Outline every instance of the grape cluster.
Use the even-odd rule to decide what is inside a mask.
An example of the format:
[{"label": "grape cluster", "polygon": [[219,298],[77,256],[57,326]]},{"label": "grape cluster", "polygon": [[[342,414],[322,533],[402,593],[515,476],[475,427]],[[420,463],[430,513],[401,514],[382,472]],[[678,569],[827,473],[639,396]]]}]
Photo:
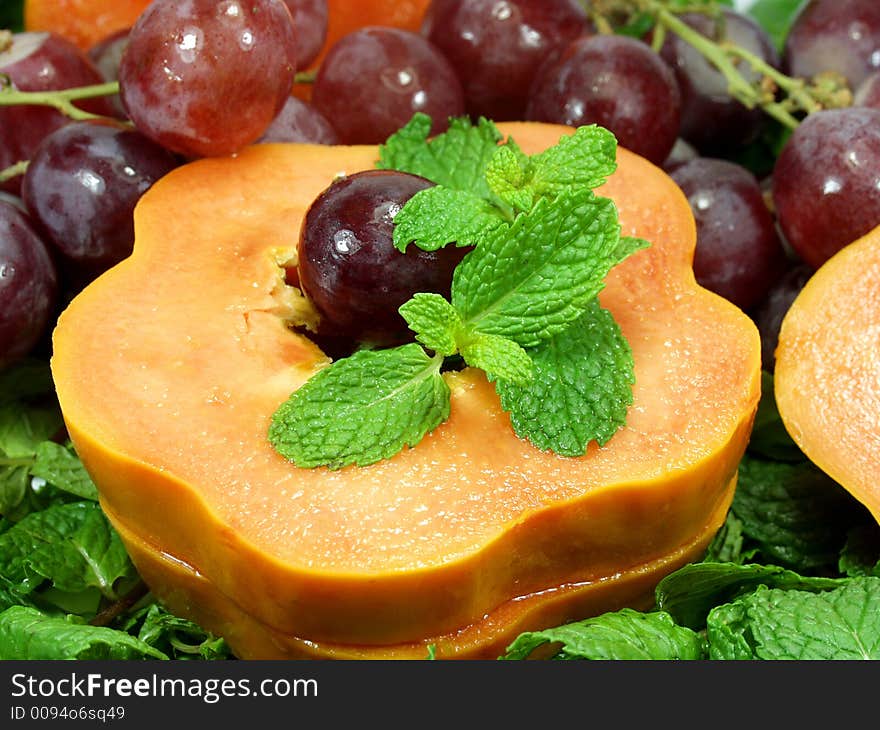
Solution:
[{"label": "grape cluster", "polygon": [[[418,30],[371,26],[349,33],[326,50],[327,0],[154,0],[132,28],[115,33],[85,53],[53,33],[0,33],[0,75],[17,92],[49,93],[111,83],[120,93],[72,94],[63,109],[28,103],[0,107],[0,186],[9,196],[0,201],[0,364],[27,353],[46,332],[54,313],[87,282],[132,252],[132,210],[145,189],[176,166],[197,157],[232,154],[251,143],[378,144],[421,111],[429,115],[438,134],[453,116],[606,126],[621,145],[664,168],[679,185],[693,209],[698,232],[693,271],[700,283],[751,313],[764,338],[766,367],[781,316],[810,273],[841,248],[880,222],[880,7],[876,0],[808,0],[795,20],[782,49],[752,17],[726,6],[713,13],[667,11],[653,26],[612,35],[598,4],[583,0],[431,0]],[[393,251],[387,228],[370,224],[381,206],[398,206],[425,183],[383,173],[331,186],[316,203],[303,235],[297,281],[323,315],[324,334],[374,343],[400,339],[402,325],[395,304],[404,292],[445,290],[449,271],[465,252],[451,248],[440,257]],[[343,252],[320,209],[326,209],[353,235],[361,253]],[[298,75],[324,50],[306,98],[291,95]],[[739,48],[739,55],[717,65],[725,48]],[[825,103],[843,91],[852,93],[843,103]],[[801,107],[785,106],[787,92]]]}]

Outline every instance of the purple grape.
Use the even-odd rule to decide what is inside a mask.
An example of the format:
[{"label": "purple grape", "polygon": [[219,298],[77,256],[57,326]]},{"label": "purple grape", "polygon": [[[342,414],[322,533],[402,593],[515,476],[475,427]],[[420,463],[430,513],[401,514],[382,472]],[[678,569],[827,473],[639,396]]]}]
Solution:
[{"label": "purple grape", "polygon": [[851,107],[842,109],[817,111],[807,116],[794,131],[776,161],[772,175],[772,195],[780,227],[786,239],[797,254],[816,269],[839,250],[880,224],[880,110],[866,107]]},{"label": "purple grape", "polygon": [[526,119],[575,126],[597,124],[610,130],[616,137],[620,145],[659,165],[667,158],[678,136],[680,123],[680,94],[674,74],[665,62],[642,41],[623,36],[597,35],[583,37],[570,44],[557,60],[546,62],[534,79],[526,111]]},{"label": "purple grape", "polygon": [[[55,33],[13,33],[10,46],[0,52],[0,74],[5,75],[17,90],[37,92],[63,89],[103,83],[103,79],[96,67],[76,46]],[[68,117],[50,107],[30,105],[0,106],[0,170],[30,159],[35,149],[47,135],[70,121]],[[113,115],[112,104],[103,97],[79,103],[83,109],[98,114]],[[8,191],[16,193],[20,190],[21,176],[12,179],[2,186]]]},{"label": "purple grape", "polygon": [[693,268],[698,283],[746,310],[762,299],[786,266],[786,254],[777,233],[772,215],[766,205],[758,182],[752,173],[735,163],[720,159],[698,158],[676,168],[670,175],[686,195],[696,221],[697,239]]},{"label": "purple grape", "polygon": [[258,142],[304,143],[333,145],[339,143],[339,136],[327,120],[314,106],[293,96],[290,96],[278,116],[274,119]]},{"label": "purple grape", "polygon": [[[703,155],[724,157],[729,153],[755,140],[766,120],[765,113],[760,108],[750,109],[729,95],[727,79],[691,45],[673,33],[668,33],[661,50],[661,55],[674,70],[682,94],[681,136],[696,147]],[[684,13],[678,18],[703,35],[719,43],[728,41],[749,51],[774,67],[780,66],[778,54],[768,34],[758,23],[748,16],[728,8],[722,8],[722,18],[718,21],[703,13]],[[739,70],[748,81],[757,81],[757,76],[742,63]]]},{"label": "purple grape", "polygon": [[72,123],[52,133],[37,150],[25,174],[22,188],[23,198],[31,214],[45,232],[50,243],[71,265],[84,267],[93,272],[102,271],[131,254],[133,239],[133,209],[140,197],[154,182],[179,164],[176,157],[138,132],[120,124],[93,121]]},{"label": "purple grape", "polygon": [[127,114],[141,132],[164,147],[189,157],[229,155],[259,138],[279,112],[292,90],[296,65],[295,33],[289,10],[282,0],[186,0],[154,0],[133,25],[119,70],[120,95]]},{"label": "purple grape", "polygon": [[437,134],[446,130],[449,117],[464,115],[464,103],[461,85],[451,65],[428,40],[413,32],[394,28],[371,26],[349,33],[338,40],[324,57],[312,88],[312,104],[330,122],[344,144],[379,144],[410,120],[416,112],[425,113],[433,119],[432,133]]},{"label": "purple grape", "polygon": [[25,213],[5,200],[0,200],[0,369],[29,354],[45,334],[56,305],[58,294],[58,283],[55,265],[46,245]]},{"label": "purple grape", "polygon": [[813,273],[813,269],[803,262],[796,261],[789,264],[788,269],[773,284],[765,296],[758,304],[752,313],[752,318],[758,329],[761,339],[762,368],[772,373],[775,368],[775,352],[778,342],[778,337],[782,321],[794,300]]},{"label": "purple grape", "polygon": [[792,25],[786,39],[783,55],[784,68],[789,75],[810,78],[819,73],[833,71],[841,74],[854,90],[870,72],[880,70],[880,4],[875,0],[810,0],[799,13]]},{"label": "purple grape", "polygon": [[430,253],[411,245],[403,254],[393,247],[393,217],[415,193],[432,186],[431,182],[418,176],[387,170],[368,170],[337,180],[318,196],[306,214],[298,247],[298,282],[321,316],[321,334],[346,337],[373,344],[390,344],[412,338],[412,333],[398,312],[399,307],[418,292],[434,292],[449,296],[453,271],[468,249],[451,246]]},{"label": "purple grape", "polygon": [[[105,81],[110,82],[117,81],[122,56],[127,46],[130,29],[125,28],[112,34],[96,44],[88,50],[88,56],[95,65]],[[108,99],[112,103],[116,118],[126,119],[126,113],[122,105],[120,97],[117,93]]]},{"label": "purple grape", "polygon": [[523,119],[533,80],[540,64],[582,35],[593,32],[586,12],[576,0],[432,0],[425,13],[421,32],[449,59],[463,86],[467,112],[475,117],[482,116],[497,121]]},{"label": "purple grape", "polygon": [[296,60],[298,69],[303,69],[307,67],[316,59],[326,40],[328,26],[329,12],[327,0],[284,0],[291,14],[296,35]]}]

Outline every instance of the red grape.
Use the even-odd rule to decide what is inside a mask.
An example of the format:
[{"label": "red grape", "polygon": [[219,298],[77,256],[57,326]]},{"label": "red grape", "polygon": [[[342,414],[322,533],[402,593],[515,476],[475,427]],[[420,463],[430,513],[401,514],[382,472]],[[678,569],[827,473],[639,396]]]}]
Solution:
[{"label": "red grape", "polygon": [[667,64],[643,42],[626,36],[596,35],[583,37],[575,41],[555,60],[546,62],[534,79],[526,113],[526,119],[579,126],[594,123],[609,129],[616,137],[620,145],[659,165],[667,158],[678,136],[680,120],[680,94],[674,74]]},{"label": "red grape", "polygon": [[[761,108],[749,109],[728,93],[728,82],[724,75],[691,45],[671,32],[666,38],[660,53],[674,70],[681,90],[682,100],[681,135],[704,155],[726,156],[730,152],[755,140],[767,118]],[[730,42],[751,52],[772,66],[779,67],[778,54],[768,34],[758,23],[748,16],[728,8],[723,8],[721,18],[717,21],[705,14],[687,13],[680,15],[680,19],[703,35],[719,43]],[[757,76],[742,63],[740,71],[748,81],[757,81]]]},{"label": "red grape", "polygon": [[753,311],[752,318],[756,325],[761,336],[762,368],[772,373],[775,368],[775,352],[782,320],[796,297],[812,275],[813,269],[803,262],[797,261],[789,264],[788,269],[773,284],[765,296]]},{"label": "red grape", "polygon": [[30,353],[45,333],[56,304],[58,286],[56,269],[48,249],[25,213],[5,200],[0,200],[0,368]]},{"label": "red grape", "polygon": [[273,121],[258,141],[262,143],[271,142],[324,144],[333,145],[339,142],[338,135],[324,116],[312,105],[293,96],[290,96],[279,114]]},{"label": "red grape", "polygon": [[315,59],[324,45],[327,34],[329,13],[327,0],[284,0],[291,13],[296,35],[296,56],[298,69],[303,69],[310,65]]},{"label": "red grape", "polygon": [[875,0],[810,0],[801,10],[792,25],[786,39],[784,51],[784,67],[790,75],[809,78],[823,72],[834,71],[843,75],[854,90],[871,71],[880,70],[880,4]]},{"label": "red grape", "polygon": [[190,157],[226,155],[234,152],[258,139],[278,113],[292,90],[296,65],[296,47],[294,30],[289,10],[282,0],[187,0],[154,0],[133,25],[119,70],[120,95],[127,114],[140,131],[163,146]]},{"label": "red grape", "polygon": [[592,32],[592,26],[585,11],[576,0],[432,0],[425,13],[421,31],[450,61],[463,85],[467,110],[472,116],[482,116],[497,121],[522,119],[533,79],[540,64],[581,35]]},{"label": "red grape", "polygon": [[843,109],[818,111],[807,116],[795,130],[776,160],[772,175],[772,194],[780,226],[789,244],[804,261],[817,268],[840,249],[880,224],[880,110],[866,107],[851,107]]},{"label": "red grape", "polygon": [[856,88],[853,99],[853,105],[870,107],[880,109],[880,71],[876,71],[866,76]]},{"label": "red grape", "polygon": [[697,241],[693,266],[696,279],[703,286],[719,294],[743,309],[750,308],[762,299],[786,266],[786,254],[777,233],[773,218],[765,203],[758,181],[748,170],[730,161],[710,158],[697,158],[676,168],[671,175],[686,195],[696,221]]},{"label": "red grape", "polygon": [[393,217],[414,194],[431,186],[431,182],[418,176],[387,170],[368,170],[337,180],[318,196],[306,214],[298,247],[298,273],[300,287],[321,314],[321,333],[348,337],[373,344],[389,344],[413,337],[397,309],[417,292],[434,292],[449,296],[453,271],[468,249],[451,246],[429,253],[411,245],[403,254],[393,246]]},{"label": "red grape", "polygon": [[370,26],[345,35],[336,42],[323,59],[312,89],[312,103],[335,128],[344,144],[375,144],[383,142],[393,133],[408,122],[416,112],[425,113],[433,119],[432,134],[444,132],[448,125],[448,118],[465,114],[461,84],[450,64],[428,40],[413,32],[389,27]]},{"label": "red grape", "polygon": [[120,261],[131,253],[133,241],[133,209],[140,196],[160,177],[178,165],[177,157],[138,132],[122,125],[108,122],[76,122],[57,130],[44,141],[35,154],[25,174],[22,189],[25,204],[53,246],[69,262],[67,268],[82,266],[96,273]]},{"label": "red grape", "polygon": [[[123,53],[128,43],[129,29],[122,29],[112,34],[89,49],[88,55],[106,82],[118,81],[119,67]],[[126,113],[122,105],[119,95],[115,94],[108,99],[113,105],[115,116],[122,119],[126,118]]]},{"label": "red grape", "polygon": [[[60,36],[48,33],[20,33],[12,35],[11,45],[0,53],[0,74],[7,76],[17,90],[35,92],[64,89],[103,83],[103,79],[97,68],[77,47]],[[50,133],[71,121],[65,115],[47,106],[18,105],[0,107],[0,171],[19,162],[29,160],[39,143]],[[114,110],[107,99],[99,98],[78,104],[83,108],[94,113],[112,115]],[[21,179],[17,176],[2,187],[16,193],[20,188]]]}]

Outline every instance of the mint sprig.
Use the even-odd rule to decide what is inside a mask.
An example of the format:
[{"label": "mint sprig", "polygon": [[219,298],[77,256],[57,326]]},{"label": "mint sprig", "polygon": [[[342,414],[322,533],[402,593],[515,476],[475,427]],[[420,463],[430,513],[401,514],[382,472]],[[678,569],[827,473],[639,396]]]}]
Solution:
[{"label": "mint sprig", "polygon": [[495,386],[516,433],[540,448],[568,456],[583,455],[592,440],[604,445],[624,422],[632,397],[634,363],[630,349],[610,314],[599,306],[597,297],[611,268],[648,243],[622,235],[615,204],[593,192],[616,168],[616,141],[609,131],[596,126],[582,127],[542,153],[529,157],[490,122],[453,119],[446,133],[429,140],[430,119],[420,114],[381,147],[378,166],[426,176],[436,184],[412,197],[395,216],[394,245],[402,251],[412,242],[429,251],[450,243],[474,247],[455,268],[449,301],[436,293],[418,293],[398,309],[419,343],[383,350],[362,350],[323,369],[298,390],[274,414],[268,437],[277,451],[301,467],[366,466],[414,445],[449,416],[450,394],[440,369],[453,356],[482,371]]}]

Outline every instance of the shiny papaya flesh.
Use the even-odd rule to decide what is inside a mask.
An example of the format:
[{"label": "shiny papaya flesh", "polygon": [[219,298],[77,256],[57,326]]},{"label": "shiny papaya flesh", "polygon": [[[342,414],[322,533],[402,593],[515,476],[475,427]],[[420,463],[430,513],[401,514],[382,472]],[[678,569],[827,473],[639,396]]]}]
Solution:
[{"label": "shiny papaya flesh", "polygon": [[[227,636],[238,656],[260,658],[321,655],[408,656],[438,644],[438,656],[493,656],[519,632],[630,605],[649,605],[655,582],[682,563],[697,558],[723,520],[760,394],[760,344],[756,328],[739,309],[697,285],[691,269],[696,229],[687,201],[666,173],[624,149],[618,152],[618,169],[598,192],[616,201],[624,233],[653,242],[613,270],[599,299],[613,313],[634,352],[636,382],[627,424],[604,446],[575,459],[541,451],[516,436],[491,384],[477,371],[448,372],[452,416],[416,446],[375,465],[337,470],[297,468],[277,454],[266,439],[271,416],[282,402],[328,361],[317,345],[291,323],[308,319],[308,303],[285,282],[306,208],[336,176],[374,167],[378,148],[259,144],[232,158],[199,160],[179,168],[151,187],[136,209],[134,254],[87,287],[62,314],[54,334],[53,375],[70,437],[100,491],[102,504],[151,588],[175,611]],[[555,144],[570,128],[533,123],[499,124],[529,154]]]}]

